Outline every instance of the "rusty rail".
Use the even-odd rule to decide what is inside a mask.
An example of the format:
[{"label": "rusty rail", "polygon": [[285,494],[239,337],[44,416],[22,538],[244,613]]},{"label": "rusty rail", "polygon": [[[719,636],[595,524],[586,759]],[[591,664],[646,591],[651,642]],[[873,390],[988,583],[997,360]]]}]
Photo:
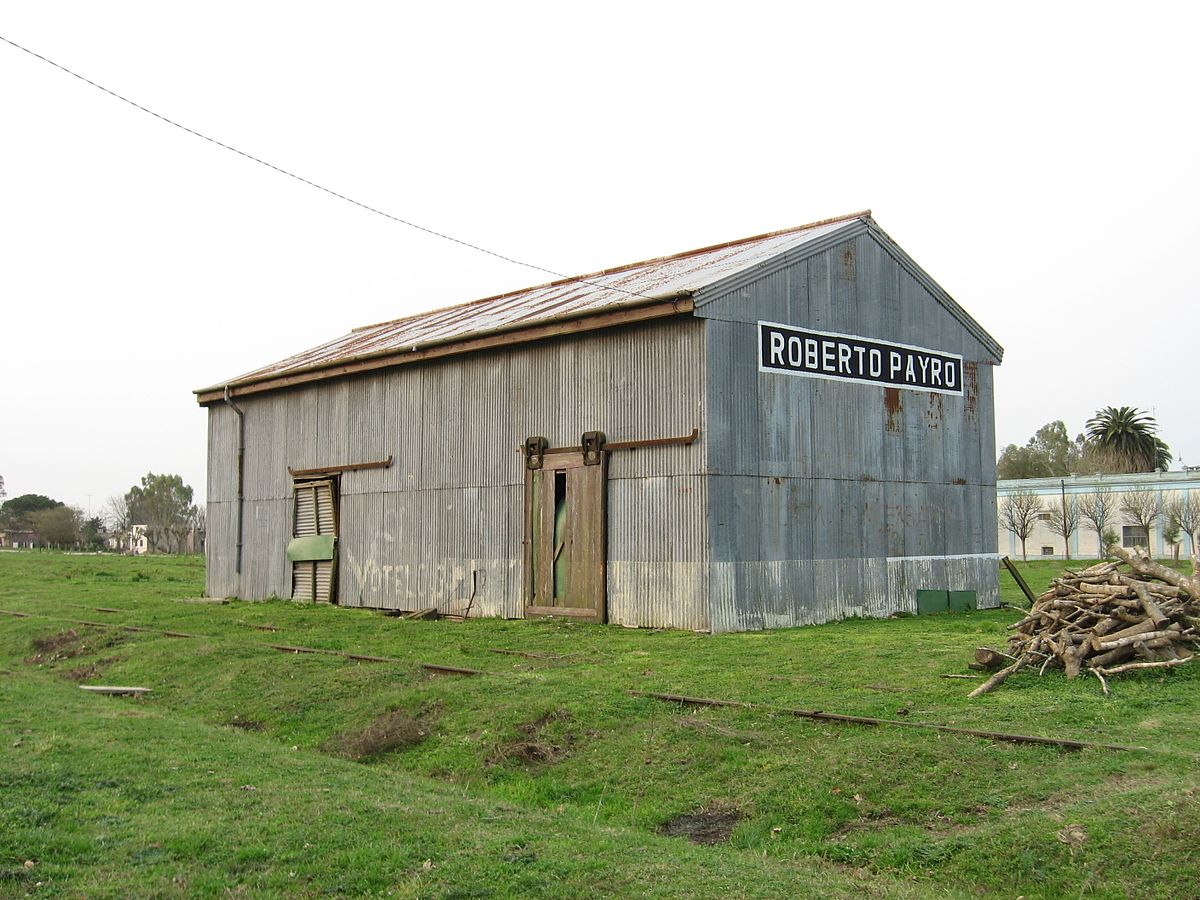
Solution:
[{"label": "rusty rail", "polygon": [[475,669],[437,664],[423,663],[419,663],[420,667],[425,670],[437,674],[453,674],[469,676],[475,676],[489,674],[486,672]]},{"label": "rusty rail", "polygon": [[337,656],[353,660],[360,661],[403,664],[404,661],[396,659],[329,649],[277,644],[267,644],[269,648],[282,652],[298,654],[319,654]]},{"label": "rusty rail", "polygon": [[[698,439],[700,432],[699,427],[694,427],[688,435],[650,439],[610,442],[606,442],[602,448],[606,451],[634,450],[641,448],[668,446],[686,446],[692,444]],[[580,452],[580,446],[570,446],[566,447],[548,448],[543,451],[545,455]],[[525,448],[521,447],[517,452],[523,452]]]},{"label": "rusty rail", "polygon": [[912,721],[904,721],[824,712],[820,710],[807,710],[741,701],[715,699],[654,692],[630,690],[631,696],[648,698],[685,705],[740,708],[751,710],[759,710],[821,721],[878,726],[892,726],[925,729],[1017,743],[1041,744],[1074,749],[1094,748],[1121,751],[1145,751],[1146,747],[1111,744],[1088,741],[996,732]]},{"label": "rusty rail", "polygon": [[293,477],[302,477],[335,474],[351,471],[388,468],[393,463],[393,456],[389,455],[385,460],[310,468],[306,469],[294,469],[288,465],[288,472]]}]

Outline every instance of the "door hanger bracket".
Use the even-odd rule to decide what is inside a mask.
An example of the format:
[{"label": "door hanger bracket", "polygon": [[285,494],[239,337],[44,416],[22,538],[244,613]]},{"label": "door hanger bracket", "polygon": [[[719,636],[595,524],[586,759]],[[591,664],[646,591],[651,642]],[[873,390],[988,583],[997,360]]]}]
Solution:
[{"label": "door hanger bracket", "polygon": [[590,431],[583,434],[581,440],[582,451],[585,465],[596,465],[600,464],[606,444],[606,437],[603,431]]},{"label": "door hanger bracket", "polygon": [[526,469],[531,470],[538,470],[542,468],[544,454],[549,445],[547,439],[543,436],[531,436],[526,438],[523,449],[526,459]]}]

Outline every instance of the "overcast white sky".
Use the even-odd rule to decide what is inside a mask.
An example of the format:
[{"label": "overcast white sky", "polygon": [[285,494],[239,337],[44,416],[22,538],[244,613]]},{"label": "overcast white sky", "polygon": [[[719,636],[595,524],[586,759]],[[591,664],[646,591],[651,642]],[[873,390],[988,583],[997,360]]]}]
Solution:
[{"label": "overcast white sky", "polygon": [[[1177,458],[1200,464],[1200,421],[1194,401],[1200,220],[1194,14],[1183,4],[703,4],[65,3],[5,3],[0,34],[186,125],[391,213],[561,272],[578,273],[864,209],[1007,348],[997,379],[997,443],[1024,442],[1040,424],[1062,418],[1073,435],[1101,405],[1151,408]],[[366,324],[544,281],[546,277],[454,246],[353,207],[166,125],[3,43],[0,47],[0,468],[10,497],[32,491],[95,510],[149,472],[178,472],[204,496],[206,423],[190,392]]]}]

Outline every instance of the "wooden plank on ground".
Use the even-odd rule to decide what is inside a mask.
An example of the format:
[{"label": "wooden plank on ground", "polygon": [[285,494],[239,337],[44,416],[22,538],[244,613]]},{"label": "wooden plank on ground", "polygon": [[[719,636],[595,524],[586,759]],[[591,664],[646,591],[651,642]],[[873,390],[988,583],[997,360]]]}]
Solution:
[{"label": "wooden plank on ground", "polygon": [[78,620],[64,619],[63,621],[95,627],[110,628],[132,632],[161,634],[169,637],[186,638],[195,638],[199,635],[182,632],[125,624],[100,622],[85,620]]},{"label": "wooden plank on ground", "polygon": [[469,668],[425,663],[418,663],[422,668],[436,674],[453,674],[469,676],[475,676],[489,674],[483,671]]},{"label": "wooden plank on ground", "polygon": [[686,705],[729,707],[764,711],[822,721],[879,726],[890,726],[926,729],[1011,742],[1050,745],[1073,749],[1095,748],[1122,751],[1145,751],[1146,747],[1109,744],[1090,741],[1004,733],[955,727],[914,721],[891,720],[802,709],[774,706],[743,701],[726,700],[661,693],[630,690],[632,696],[649,698]]},{"label": "wooden plank on ground", "polygon": [[561,617],[579,619],[594,622],[599,621],[600,611],[592,608],[527,606],[525,612],[527,617]]},{"label": "wooden plank on ground", "polygon": [[268,647],[282,652],[331,655],[359,661],[390,663],[401,663],[401,660],[370,655],[320,648],[315,648],[300,646],[269,644]]},{"label": "wooden plank on ground", "polygon": [[435,618],[438,616],[436,607],[428,607],[404,614],[402,617],[409,620],[413,620],[431,618]]},{"label": "wooden plank on ground", "polygon": [[1012,576],[1027,598],[1032,606],[1036,601],[1036,597],[1015,565],[1008,556],[1004,556],[1001,561]]}]

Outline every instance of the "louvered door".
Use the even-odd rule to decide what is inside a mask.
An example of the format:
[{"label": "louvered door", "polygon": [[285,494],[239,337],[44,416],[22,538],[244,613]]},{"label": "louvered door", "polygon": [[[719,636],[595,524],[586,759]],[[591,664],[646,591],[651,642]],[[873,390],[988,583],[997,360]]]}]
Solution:
[{"label": "louvered door", "polygon": [[296,483],[294,487],[294,517],[293,540],[289,546],[288,555],[292,563],[292,599],[320,602],[334,602],[336,561],[337,514],[334,484],[331,480]]}]

